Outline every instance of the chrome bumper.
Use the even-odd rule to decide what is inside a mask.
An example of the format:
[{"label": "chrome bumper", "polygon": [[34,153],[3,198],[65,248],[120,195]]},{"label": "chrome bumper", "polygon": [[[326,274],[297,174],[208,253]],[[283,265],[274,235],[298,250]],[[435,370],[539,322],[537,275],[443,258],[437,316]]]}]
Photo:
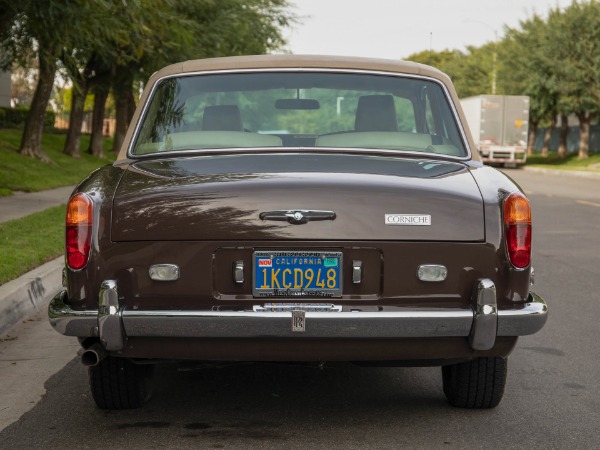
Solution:
[{"label": "chrome bumper", "polygon": [[474,308],[427,308],[385,307],[377,311],[305,312],[305,332],[292,332],[292,312],[270,312],[249,310],[221,311],[205,310],[183,311],[149,310],[142,311],[119,308],[117,300],[116,283],[110,280],[103,283],[98,311],[75,311],[66,304],[66,291],[60,291],[49,304],[49,321],[56,331],[64,335],[83,337],[98,337],[107,350],[116,351],[122,349],[127,337],[212,338],[349,338],[357,339],[386,338],[467,337],[474,350],[486,350],[493,347],[496,336],[518,336],[534,334],[543,327],[547,319],[547,306],[539,296],[531,293],[527,302],[510,309],[497,310],[495,303],[495,289],[490,280],[481,280],[474,294]]}]

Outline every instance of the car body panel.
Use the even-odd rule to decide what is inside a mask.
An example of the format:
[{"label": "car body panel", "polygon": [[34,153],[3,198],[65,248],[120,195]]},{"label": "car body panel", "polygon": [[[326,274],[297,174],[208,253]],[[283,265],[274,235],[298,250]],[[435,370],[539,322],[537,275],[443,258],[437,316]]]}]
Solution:
[{"label": "car body panel", "polygon": [[[117,190],[113,206],[112,241],[123,241],[261,239],[348,240],[357,239],[443,241],[484,241],[483,199],[468,169],[461,163],[351,155],[259,154],[258,155],[220,156],[143,161],[130,165]],[[312,221],[301,226],[279,221],[260,220],[260,213],[274,210],[326,210],[335,212],[335,220]],[[418,214],[431,216],[431,224],[426,226],[395,226],[385,222],[385,214]]]},{"label": "car body panel", "polygon": [[[111,356],[139,359],[258,360],[262,361],[309,360],[391,361],[416,365],[447,364],[483,356],[507,357],[520,335],[537,331],[546,321],[546,305],[529,291],[531,266],[517,270],[507,258],[503,205],[508,195],[522,192],[519,186],[502,173],[482,165],[471,138],[450,78],[433,68],[418,64],[370,59],[283,55],[216,59],[182,63],[164,68],[149,79],[116,162],[91,174],[72,194],[85,193],[93,204],[93,234],[88,266],[82,270],[66,269],[66,289],[52,305],[51,323],[59,330],[61,321],[72,326],[86,347],[103,340],[103,320],[121,335],[108,347]],[[220,148],[174,153],[131,154],[132,141],[155,85],[166,77],[270,71],[349,73],[404,77],[425,77],[443,85],[469,154],[465,156],[410,152],[376,148],[323,148],[305,146],[306,136],[289,136],[286,147]],[[289,305],[318,302],[316,298],[290,296],[263,298],[253,296],[253,255],[255,251],[340,252],[342,256],[342,296],[326,299],[340,311],[318,315],[319,325],[305,334],[291,331],[292,310],[269,317],[264,304]],[[263,213],[332,212],[326,220],[272,220]],[[354,337],[353,315],[375,319],[373,336]],[[470,340],[477,323],[494,323],[490,342],[475,346]],[[387,214],[429,217],[421,226],[386,224]],[[278,320],[274,332],[260,334],[260,316],[290,320],[289,336]],[[150,268],[163,265],[177,268],[177,276],[165,282],[151,278]],[[446,270],[444,278],[433,282],[419,278],[419,267],[432,265]],[[228,328],[218,326],[229,318],[242,329],[255,330],[246,337],[222,335]],[[484,280],[494,304],[478,304],[484,298],[478,290]],[[304,317],[308,329],[316,314],[309,310]],[[487,305],[494,316],[478,320]],[[168,317],[160,327],[155,318]],[[102,305],[103,296],[115,304]],[[457,314],[458,325],[449,325]]]}]

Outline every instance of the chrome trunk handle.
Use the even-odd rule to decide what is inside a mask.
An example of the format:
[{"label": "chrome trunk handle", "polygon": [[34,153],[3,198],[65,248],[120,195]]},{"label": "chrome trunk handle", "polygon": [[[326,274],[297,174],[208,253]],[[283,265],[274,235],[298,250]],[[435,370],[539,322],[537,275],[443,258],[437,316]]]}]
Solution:
[{"label": "chrome trunk handle", "polygon": [[331,211],[317,210],[276,210],[272,211],[261,212],[258,217],[262,220],[287,221],[292,224],[303,224],[310,221],[323,220],[334,220],[336,216],[335,212]]}]

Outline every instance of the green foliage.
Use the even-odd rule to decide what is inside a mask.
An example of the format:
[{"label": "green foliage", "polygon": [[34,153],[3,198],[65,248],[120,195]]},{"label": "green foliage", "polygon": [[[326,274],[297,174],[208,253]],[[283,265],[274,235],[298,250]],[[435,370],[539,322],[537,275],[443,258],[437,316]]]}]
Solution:
[{"label": "green foliage", "polygon": [[[60,60],[77,93],[83,97],[89,90],[113,88],[118,98],[125,98],[131,93],[135,80],[146,80],[151,73],[163,66],[187,59],[246,54],[262,54],[282,47],[285,41],[281,30],[294,22],[287,0],[138,0],[131,1],[89,0],[0,0],[0,64],[7,68],[13,60],[25,65],[33,52],[38,58],[41,66],[50,68],[45,72],[40,70],[40,80],[51,83],[56,61]],[[25,141],[36,147],[36,130],[28,131]],[[36,110],[45,109],[47,99],[45,93],[32,108]],[[131,112],[120,117],[120,126]],[[39,155],[39,148],[34,148],[33,153]],[[80,103],[75,101],[78,112]]]},{"label": "green foliage", "polygon": [[[558,96],[558,104],[561,111],[569,113],[577,113],[583,111],[596,112],[600,111],[600,3],[593,1],[587,2],[579,2],[575,1],[563,11],[556,9],[552,10],[547,21],[548,25],[549,57],[556,63],[550,75]],[[560,60],[560,65],[555,62]]]},{"label": "green foliage", "polygon": [[0,284],[12,280],[34,268],[59,256],[64,252],[64,222],[66,211],[66,206],[59,206],[16,220],[0,223]]},{"label": "green foliage", "polygon": [[[21,138],[21,131],[15,130],[0,130],[0,190],[33,192],[67,185],[73,185],[77,183],[94,170],[110,162],[114,156],[110,156],[111,139],[106,139],[104,143],[105,154],[108,154],[111,160],[95,158],[83,152],[81,158],[74,159],[62,153],[65,139],[64,135],[45,133],[42,139],[42,148],[54,163],[46,164],[41,161],[29,158],[16,152]],[[85,149],[89,143],[89,136],[83,135],[81,145]]]},{"label": "green foliage", "polygon": [[[58,111],[61,111],[68,114],[71,110],[73,91],[74,88],[64,88],[57,91],[54,98],[56,102]],[[89,93],[86,97],[83,110],[86,112],[91,112],[93,109],[94,95]]]},{"label": "green foliage", "polygon": [[[22,128],[29,113],[29,107],[18,107],[14,108],[0,107],[0,128]],[[55,113],[51,111],[46,111],[44,118],[44,129],[50,130],[53,129],[55,121]]]},{"label": "green foliage", "polygon": [[433,66],[446,73],[451,78],[459,96],[463,98],[486,93],[491,93],[492,89],[493,59],[496,44],[491,43],[480,47],[469,46],[466,53],[455,50],[444,50],[440,52],[426,51],[413,54],[407,57],[408,60]]},{"label": "green foliage", "polygon": [[[597,0],[583,1],[574,0],[571,5],[563,9],[555,7],[546,18],[534,14],[521,22],[517,28],[505,28],[505,36],[502,40],[479,47],[468,47],[466,52],[447,50],[440,52],[422,52],[410,55],[407,59],[435,66],[449,75],[455,84],[459,97],[491,93],[491,84],[494,68],[497,76],[497,94],[530,96],[530,119],[532,123],[544,126],[549,124],[557,114],[585,113],[598,115],[600,111],[600,4]],[[493,59],[494,53],[497,59],[495,65]]]}]

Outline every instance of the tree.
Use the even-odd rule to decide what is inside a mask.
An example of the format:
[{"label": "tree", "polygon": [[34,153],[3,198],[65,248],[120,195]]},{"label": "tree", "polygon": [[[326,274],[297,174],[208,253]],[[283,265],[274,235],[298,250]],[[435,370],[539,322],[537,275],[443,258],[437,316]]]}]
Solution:
[{"label": "tree", "polygon": [[31,104],[37,81],[37,60],[32,57],[23,65],[14,63],[12,69],[11,98],[16,106],[23,106]]},{"label": "tree", "polygon": [[407,57],[408,60],[433,66],[446,73],[451,78],[460,98],[464,98],[472,96],[484,94],[492,92],[493,76],[493,55],[496,50],[493,42],[480,47],[468,46],[466,54],[457,50],[444,50],[440,52],[426,51],[413,54]]},{"label": "tree", "polygon": [[0,41],[3,52],[7,55],[5,63],[22,60],[33,52],[38,60],[38,80],[26,121],[19,151],[22,154],[50,161],[41,149],[41,139],[44,116],[51,94],[59,58],[64,49],[86,48],[97,41],[102,41],[104,36],[109,33],[111,17],[106,15],[109,0],[97,0],[90,2],[83,0],[47,0],[43,1],[27,0],[14,1],[10,0],[0,0]]},{"label": "tree", "polygon": [[548,126],[544,142],[545,154],[547,154],[549,139],[558,110],[558,93],[554,79],[552,75],[556,67],[556,63],[551,54],[552,43],[549,38],[549,28],[547,22],[538,15],[534,15],[520,23],[520,27],[515,29],[507,28],[505,38],[499,48],[499,64],[501,76],[498,81],[504,92],[515,95],[528,95],[530,99],[529,135],[527,153],[530,157],[533,153],[535,137],[538,126],[543,125]]},{"label": "tree", "polygon": [[122,144],[127,127],[135,107],[131,94],[133,82],[137,79],[145,80],[149,74],[168,64],[183,60],[224,56],[251,54],[263,54],[281,47],[286,43],[281,30],[294,22],[296,18],[288,11],[289,7],[287,0],[223,0],[216,2],[209,0],[182,0],[173,4],[173,9],[168,15],[175,18],[174,24],[167,29],[163,36],[157,35],[155,27],[151,27],[152,34],[147,35],[139,34],[124,47],[135,46],[140,39],[144,42],[140,59],[126,61],[118,66],[119,76],[114,78],[113,88],[116,98],[117,120],[113,151],[118,152]]},{"label": "tree", "polygon": [[580,124],[579,159],[589,158],[589,130],[591,119],[600,109],[600,3],[594,0],[584,3],[575,1],[563,11],[558,8],[553,9],[548,16],[549,41],[553,45],[549,48],[551,57],[556,61],[561,61],[556,66],[552,74],[552,80],[558,93],[560,109],[566,113],[573,113],[578,117]]},{"label": "tree", "polygon": [[[107,41],[113,50],[101,60],[108,70],[102,72],[107,75],[81,84],[82,88],[90,87],[96,92],[91,142],[88,151],[100,155],[102,143],[103,106],[108,90],[112,89],[116,106],[116,125],[113,147],[115,152],[120,149],[135,107],[133,91],[134,82],[145,81],[149,74],[168,64],[188,59],[256,53],[263,53],[281,47],[284,43],[282,28],[293,22],[294,18],[287,10],[287,0],[222,0],[218,3],[211,0],[182,0],[175,2],[168,0],[155,0],[130,3],[115,2],[112,14],[122,18],[125,26],[113,31],[113,35]],[[86,74],[85,68],[79,68],[79,74]]]}]

